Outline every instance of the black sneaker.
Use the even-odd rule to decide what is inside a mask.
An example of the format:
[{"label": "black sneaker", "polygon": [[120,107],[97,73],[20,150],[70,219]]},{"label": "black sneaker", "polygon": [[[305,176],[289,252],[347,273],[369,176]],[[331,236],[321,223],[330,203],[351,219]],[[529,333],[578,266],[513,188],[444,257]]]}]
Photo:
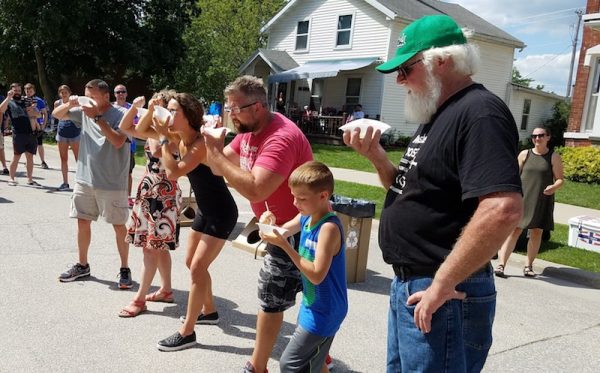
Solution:
[{"label": "black sneaker", "polygon": [[70,282],[75,280],[79,278],[85,277],[90,275],[90,267],[88,263],[84,266],[78,263],[73,265],[70,269],[63,273],[59,277],[59,282]]},{"label": "black sneaker", "polygon": [[9,170],[6,168],[5,167],[2,171],[2,175],[9,175]]},{"label": "black sneaker", "polygon": [[[197,325],[215,325],[219,323],[219,317],[218,312],[214,312],[207,315],[205,315],[201,313],[198,317],[195,323]],[[186,319],[186,315],[180,317],[180,322],[184,323]]]},{"label": "black sneaker", "polygon": [[69,188],[70,188],[68,183],[64,183],[60,185],[57,189],[57,190],[62,191],[69,190]]},{"label": "black sneaker", "polygon": [[158,350],[163,351],[176,351],[181,350],[192,347],[196,345],[196,335],[194,331],[189,336],[183,337],[178,331],[176,333],[167,338],[162,340],[158,342],[157,346]]},{"label": "black sneaker", "polygon": [[129,289],[133,286],[131,278],[131,272],[129,268],[120,268],[120,272],[118,276],[119,277],[119,281],[118,285],[120,289]]},{"label": "black sneaker", "polygon": [[42,162],[41,164],[41,168],[43,169],[47,169],[49,168],[47,164],[45,163],[47,162]]}]

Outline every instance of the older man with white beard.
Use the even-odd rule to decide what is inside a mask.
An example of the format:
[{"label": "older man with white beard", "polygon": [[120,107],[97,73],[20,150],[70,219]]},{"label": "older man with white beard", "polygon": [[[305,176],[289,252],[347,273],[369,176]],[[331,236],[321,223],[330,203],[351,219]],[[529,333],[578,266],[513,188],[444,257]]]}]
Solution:
[{"label": "older man with white beard", "polygon": [[492,342],[492,327],[495,311],[496,294],[490,260],[517,223],[522,213],[521,187],[517,162],[518,136],[512,115],[502,100],[471,79],[479,62],[477,50],[452,18],[444,15],[434,15],[416,20],[402,31],[396,56],[376,69],[382,73],[398,73],[397,82],[407,90],[405,106],[407,119],[421,123],[397,168],[391,163],[379,143],[381,133],[369,128],[361,139],[359,129],[344,132],[344,142],[371,161],[377,170],[383,186],[388,190],[380,221],[379,242],[385,261],[392,265],[395,275],[391,287],[388,320],[388,344],[387,371],[456,372],[477,372],[482,369]]}]

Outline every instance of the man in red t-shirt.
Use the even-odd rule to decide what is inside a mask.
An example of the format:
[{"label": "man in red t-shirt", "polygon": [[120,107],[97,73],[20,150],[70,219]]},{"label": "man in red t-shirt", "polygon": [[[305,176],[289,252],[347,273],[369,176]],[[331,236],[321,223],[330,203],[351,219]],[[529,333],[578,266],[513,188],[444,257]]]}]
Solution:
[{"label": "man in red t-shirt", "polygon": [[[224,111],[228,112],[238,134],[230,144],[223,149],[223,139],[216,139],[211,136],[206,135],[207,158],[211,168],[215,174],[223,175],[231,186],[250,201],[253,212],[258,219],[267,207],[277,216],[277,225],[292,219],[298,212],[293,203],[294,199],[288,186],[288,177],[297,167],[313,159],[312,152],[309,142],[297,126],[283,115],[271,112],[268,108],[266,90],[261,79],[250,76],[241,76],[226,88],[224,93],[227,100]],[[295,304],[296,293],[301,290],[300,273],[283,250],[269,245],[259,275],[259,300],[261,308],[258,314],[257,321],[255,346],[251,360],[246,363],[245,372],[264,372],[283,320],[283,312]]]}]

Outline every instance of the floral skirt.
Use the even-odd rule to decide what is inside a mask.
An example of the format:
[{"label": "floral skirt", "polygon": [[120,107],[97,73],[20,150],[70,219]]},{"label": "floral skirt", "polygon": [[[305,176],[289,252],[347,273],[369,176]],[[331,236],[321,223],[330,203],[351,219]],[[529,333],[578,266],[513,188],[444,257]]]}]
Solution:
[{"label": "floral skirt", "polygon": [[164,172],[158,173],[146,173],[138,187],[135,202],[126,226],[127,230],[126,241],[137,247],[152,249],[173,250],[179,245],[179,216],[181,205],[181,191],[176,181],[169,180]]}]

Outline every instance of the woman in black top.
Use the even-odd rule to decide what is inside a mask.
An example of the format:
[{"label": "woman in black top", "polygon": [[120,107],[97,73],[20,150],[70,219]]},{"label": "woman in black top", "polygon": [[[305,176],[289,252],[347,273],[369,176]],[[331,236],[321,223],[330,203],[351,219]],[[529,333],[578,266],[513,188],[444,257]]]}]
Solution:
[{"label": "woman in black top", "polygon": [[180,350],[195,345],[196,341],[194,324],[217,324],[218,315],[214,304],[211,287],[211,279],[208,268],[220,252],[237,221],[238,214],[237,207],[222,177],[214,175],[208,166],[202,163],[206,160],[206,151],[203,137],[200,132],[200,128],[203,123],[203,109],[201,103],[190,94],[179,93],[167,104],[172,117],[164,125],[155,120],[155,127],[160,136],[160,143],[164,146],[173,141],[178,142],[180,161],[167,154],[163,154],[163,163],[168,173],[173,177],[187,175],[195,195],[198,208],[187,243],[186,265],[191,269],[191,285],[186,316],[181,318],[183,324],[179,331],[158,343],[159,350],[166,351]]}]

